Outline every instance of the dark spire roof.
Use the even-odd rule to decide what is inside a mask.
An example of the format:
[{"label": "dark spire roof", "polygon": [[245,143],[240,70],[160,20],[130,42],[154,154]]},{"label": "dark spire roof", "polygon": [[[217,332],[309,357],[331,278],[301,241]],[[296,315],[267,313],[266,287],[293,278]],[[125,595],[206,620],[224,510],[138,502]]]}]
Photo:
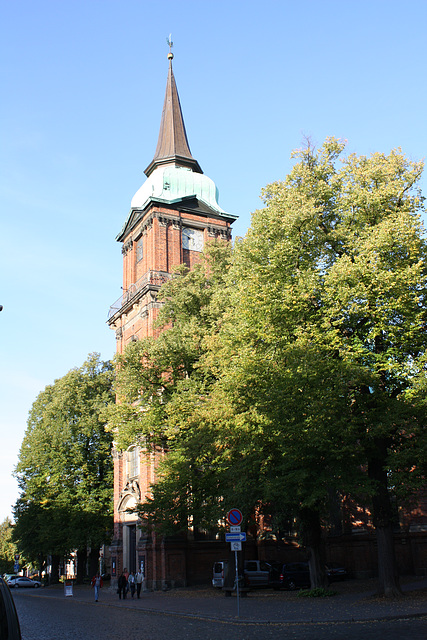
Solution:
[{"label": "dark spire roof", "polygon": [[157,146],[153,160],[144,172],[148,177],[159,165],[170,164],[187,167],[198,173],[203,173],[197,161],[192,157],[188,142],[179,98],[172,67],[172,62],[173,54],[169,52],[168,56],[169,62],[169,66],[166,91]]}]

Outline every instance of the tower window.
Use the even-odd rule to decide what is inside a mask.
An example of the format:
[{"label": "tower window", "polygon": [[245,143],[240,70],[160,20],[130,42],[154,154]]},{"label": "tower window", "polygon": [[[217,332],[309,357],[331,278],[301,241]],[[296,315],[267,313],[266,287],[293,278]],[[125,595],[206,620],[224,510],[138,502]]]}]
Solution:
[{"label": "tower window", "polygon": [[127,474],[128,478],[133,478],[139,475],[139,447],[133,447],[127,451]]},{"label": "tower window", "polygon": [[142,237],[137,241],[136,246],[136,261],[138,262],[142,260],[143,258],[143,239]]}]

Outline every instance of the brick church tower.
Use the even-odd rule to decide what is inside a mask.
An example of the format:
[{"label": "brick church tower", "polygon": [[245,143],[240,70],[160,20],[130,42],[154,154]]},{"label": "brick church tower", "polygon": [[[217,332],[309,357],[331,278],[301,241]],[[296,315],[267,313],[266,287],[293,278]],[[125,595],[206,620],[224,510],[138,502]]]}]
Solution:
[{"label": "brick church tower", "polygon": [[[132,200],[130,212],[116,240],[123,243],[123,295],[110,308],[108,324],[116,332],[117,352],[121,353],[129,342],[157,335],[153,325],[160,307],[157,294],[162,284],[169,278],[174,267],[183,263],[191,268],[199,259],[205,243],[212,238],[232,239],[230,226],[236,218],[222,210],[218,203],[218,192],[213,181],[205,175],[190,151],[172,66],[173,53],[168,53],[169,68],[158,142],[154,157],[145,171],[147,178]],[[114,537],[111,547],[112,579],[117,578],[125,566],[130,572],[142,567],[148,587],[161,588],[168,584],[186,584],[189,573],[186,543],[170,544],[157,540],[155,534],[149,537],[141,536],[136,516],[128,511],[145,497],[156,476],[156,461],[162,452],[152,452],[149,458],[137,445],[125,451],[114,450]]]}]

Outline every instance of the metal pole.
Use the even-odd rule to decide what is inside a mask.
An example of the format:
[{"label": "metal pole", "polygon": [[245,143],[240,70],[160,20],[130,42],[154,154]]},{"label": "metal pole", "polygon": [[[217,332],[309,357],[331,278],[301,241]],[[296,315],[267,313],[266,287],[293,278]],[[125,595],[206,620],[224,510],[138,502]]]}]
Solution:
[{"label": "metal pole", "polygon": [[240,617],[239,602],[239,584],[238,565],[238,560],[237,551],[235,551],[235,567],[236,581],[237,607],[237,617]]}]

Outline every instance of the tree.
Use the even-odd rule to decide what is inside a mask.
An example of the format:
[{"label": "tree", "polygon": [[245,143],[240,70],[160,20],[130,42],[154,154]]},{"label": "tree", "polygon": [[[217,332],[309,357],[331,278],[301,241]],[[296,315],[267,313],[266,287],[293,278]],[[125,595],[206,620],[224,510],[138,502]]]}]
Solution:
[{"label": "tree", "polygon": [[[265,208],[255,213],[247,236],[237,247],[232,275],[234,287],[233,323],[228,331],[225,353],[234,344],[222,382],[234,406],[234,410],[253,437],[254,446],[271,443],[268,470],[264,482],[276,496],[297,495],[303,522],[313,522],[314,515],[321,517],[330,484],[334,490],[363,483],[363,490],[369,495],[378,541],[380,591],[390,595],[399,591],[393,552],[391,490],[406,483],[413,487],[423,481],[422,451],[415,452],[414,442],[425,443],[423,408],[410,390],[425,383],[426,321],[426,244],[420,216],[423,201],[417,187],[423,164],[408,161],[399,150],[386,155],[376,153],[369,157],[350,155],[336,167],[345,145],[334,139],[328,139],[317,153],[310,145],[295,154],[299,161],[285,181],[269,185],[263,192]],[[364,463],[368,471],[364,478],[358,472]]]},{"label": "tree", "polygon": [[0,574],[9,573],[13,572],[15,557],[16,552],[17,554],[17,547],[12,538],[12,533],[13,527],[10,518],[6,518],[0,525]]},{"label": "tree", "polygon": [[101,362],[98,354],[91,354],[81,368],[74,369],[41,392],[33,404],[28,420],[28,427],[21,446],[16,472],[21,493],[14,510],[16,524],[15,539],[28,558],[40,563],[47,554],[55,556],[65,555],[74,549],[85,552],[89,545],[97,563],[99,546],[108,539],[112,528],[112,498],[113,476],[111,452],[112,438],[105,430],[103,412],[108,404],[114,401],[113,388],[113,372],[111,362]]},{"label": "tree", "polygon": [[248,523],[255,512],[269,514],[279,523],[290,516],[298,518],[304,543],[309,550],[312,586],[323,586],[325,579],[322,552],[322,530],[332,496],[351,492],[369,500],[378,539],[379,590],[389,595],[399,592],[393,549],[393,524],[392,493],[403,496],[425,484],[426,435],[425,431],[426,347],[426,242],[419,214],[423,209],[418,186],[423,164],[409,161],[398,151],[368,157],[351,155],[341,160],[345,144],[329,138],[318,152],[309,145],[295,154],[298,161],[287,180],[270,185],[263,191],[265,207],[254,214],[249,234],[236,244],[230,269],[204,262],[191,273],[184,269],[162,289],[166,303],[160,318],[164,330],[159,338],[130,345],[118,360],[118,394],[121,403],[111,410],[110,423],[122,448],[135,441],[168,449],[150,496],[140,508],[141,517],[164,532],[186,530],[189,524],[210,528],[237,501]]}]

